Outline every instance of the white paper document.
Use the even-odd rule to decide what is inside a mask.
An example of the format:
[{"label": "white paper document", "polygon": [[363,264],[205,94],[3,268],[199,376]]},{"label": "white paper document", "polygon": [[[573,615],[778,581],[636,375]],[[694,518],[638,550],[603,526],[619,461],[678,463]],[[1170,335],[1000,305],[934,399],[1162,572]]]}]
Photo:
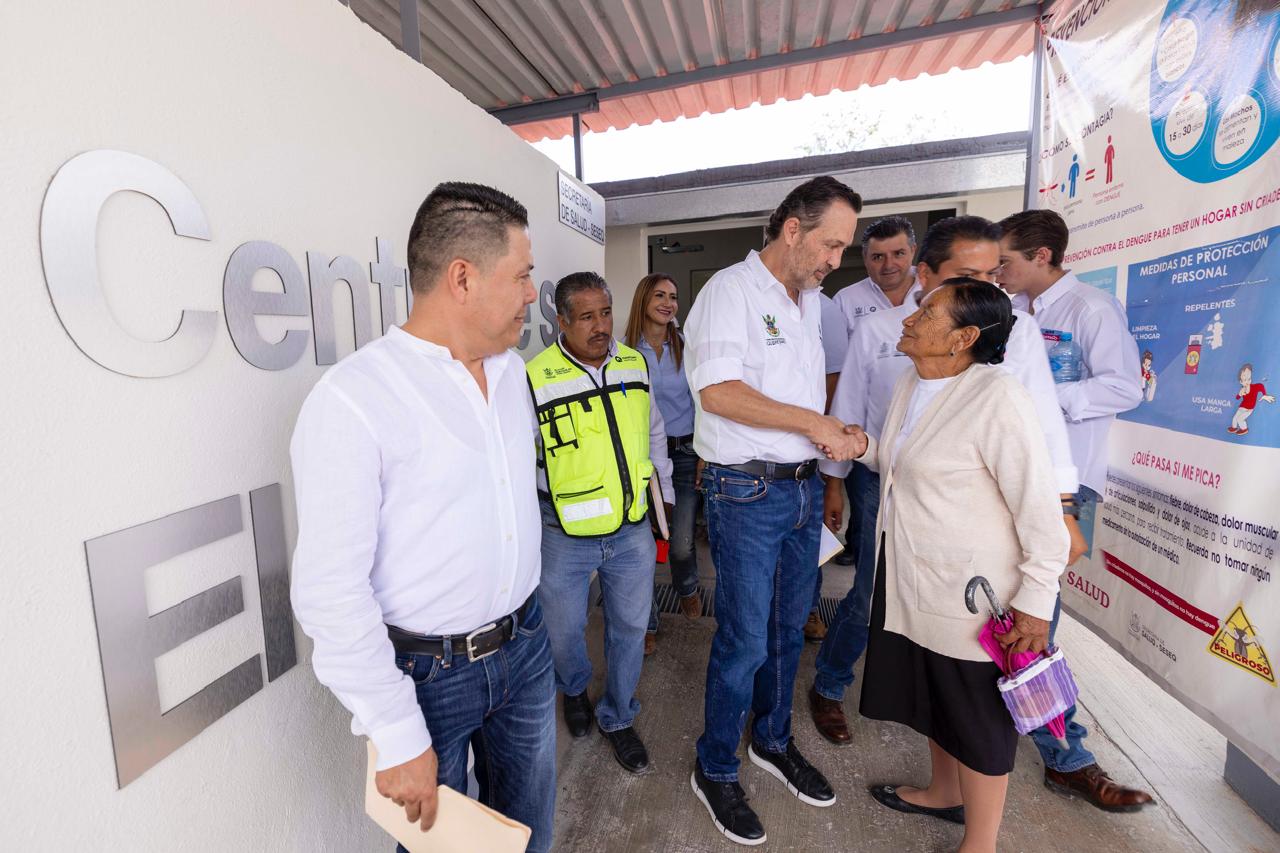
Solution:
[{"label": "white paper document", "polygon": [[844,547],[824,523],[821,530],[818,565],[821,566],[829,561],[842,551]]}]

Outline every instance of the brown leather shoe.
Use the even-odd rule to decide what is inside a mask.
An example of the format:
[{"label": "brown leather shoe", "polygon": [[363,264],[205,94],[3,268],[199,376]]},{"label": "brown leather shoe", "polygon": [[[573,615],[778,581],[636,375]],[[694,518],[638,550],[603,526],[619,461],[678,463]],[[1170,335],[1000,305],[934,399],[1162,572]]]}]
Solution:
[{"label": "brown leather shoe", "polygon": [[656,633],[646,633],[644,640],[644,648],[643,653],[645,657],[651,656],[656,650]]},{"label": "brown leather shoe", "polygon": [[1063,773],[1046,767],[1044,783],[1047,788],[1068,797],[1080,796],[1098,808],[1110,812],[1134,812],[1146,805],[1155,803],[1151,795],[1144,791],[1125,787],[1115,782],[1095,763],[1069,773]]},{"label": "brown leather shoe", "polygon": [[702,614],[702,602],[699,594],[696,592],[688,596],[681,597],[679,600],[679,607],[682,614],[687,618],[693,620],[699,618]]},{"label": "brown leather shoe", "polygon": [[810,613],[807,621],[803,629],[804,639],[809,642],[820,642],[827,636],[827,627],[822,621],[818,613],[815,611]]},{"label": "brown leather shoe", "polygon": [[851,736],[841,702],[824,697],[811,685],[808,694],[811,716],[817,730],[827,740],[838,745],[848,745],[851,741]]}]

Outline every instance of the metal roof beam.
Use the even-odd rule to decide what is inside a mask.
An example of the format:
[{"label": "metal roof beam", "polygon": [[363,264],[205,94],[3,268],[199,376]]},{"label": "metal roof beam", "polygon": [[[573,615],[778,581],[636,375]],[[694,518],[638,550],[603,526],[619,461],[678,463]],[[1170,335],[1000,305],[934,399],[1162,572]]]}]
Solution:
[{"label": "metal roof beam", "polygon": [[[759,72],[893,48],[985,29],[990,29],[1034,21],[1039,17],[1039,4],[1033,4],[934,24],[863,36],[859,38],[832,42],[824,45],[749,59],[603,87],[589,91],[586,95],[608,100],[689,86]],[[570,105],[585,95],[571,95],[535,101],[517,106],[489,110],[506,124],[516,124],[592,111],[579,105]]]},{"label": "metal roof beam", "polygon": [[599,100],[597,92],[593,91],[587,93],[543,100],[490,110],[490,114],[509,125],[527,123],[565,117],[585,113],[591,113],[599,111]]}]

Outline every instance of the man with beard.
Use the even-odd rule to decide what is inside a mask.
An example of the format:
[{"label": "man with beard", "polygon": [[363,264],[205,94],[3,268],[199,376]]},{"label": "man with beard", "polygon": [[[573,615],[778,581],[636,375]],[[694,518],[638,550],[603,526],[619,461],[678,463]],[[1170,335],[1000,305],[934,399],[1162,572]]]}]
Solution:
[{"label": "man with beard", "polygon": [[695,450],[706,462],[701,481],[716,576],[715,611],[717,626],[707,670],[704,721],[690,785],[720,831],[738,844],[763,844],[765,831],[739,785],[737,751],[748,709],[754,714],[748,757],[803,802],[819,807],[833,805],[836,796],[825,778],[798,752],[791,734],[792,693],[805,625],[817,580],[822,490],[815,462],[820,455],[847,461],[858,448],[842,422],[825,414],[825,369],[820,327],[819,286],[853,240],[862,198],[838,180],[823,176],[794,188],[772,215],[766,227],[764,248],[712,277],[695,302],[687,321],[685,367],[695,402]]}]

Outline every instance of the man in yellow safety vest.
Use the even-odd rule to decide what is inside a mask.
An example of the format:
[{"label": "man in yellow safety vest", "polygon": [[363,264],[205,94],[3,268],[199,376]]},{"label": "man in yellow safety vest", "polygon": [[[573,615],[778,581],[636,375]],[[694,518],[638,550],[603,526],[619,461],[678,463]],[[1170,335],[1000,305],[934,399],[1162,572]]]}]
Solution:
[{"label": "man in yellow safety vest", "polygon": [[594,710],[598,728],[610,742],[618,762],[631,773],[644,773],[650,768],[647,752],[633,725],[639,706],[634,696],[640,673],[652,595],[655,554],[654,537],[647,522],[651,477],[658,474],[662,495],[673,495],[663,422],[657,406],[651,404],[647,366],[643,355],[613,339],[612,296],[604,279],[594,272],[579,272],[562,278],[554,291],[560,334],[555,342],[526,365],[540,435],[539,486],[543,525],[541,594],[567,727],[575,738],[588,733],[593,709],[587,691],[592,671],[584,640],[591,573],[599,574],[605,613],[606,689]]}]

